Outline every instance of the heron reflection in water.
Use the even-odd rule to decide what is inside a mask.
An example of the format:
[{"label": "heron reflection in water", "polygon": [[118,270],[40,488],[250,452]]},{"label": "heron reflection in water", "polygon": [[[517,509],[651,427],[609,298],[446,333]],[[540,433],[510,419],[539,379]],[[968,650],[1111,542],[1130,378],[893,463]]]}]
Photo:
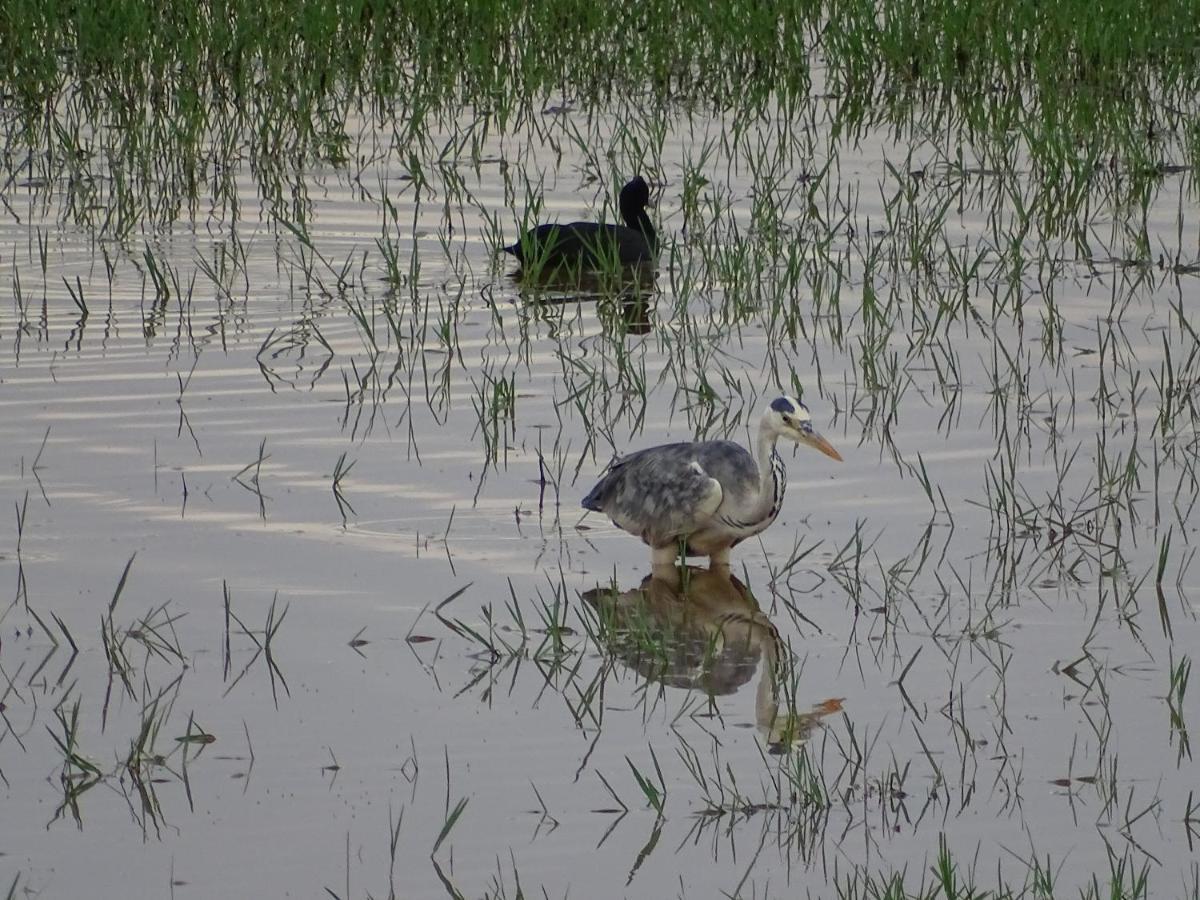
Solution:
[{"label": "heron reflection in water", "polygon": [[710,696],[730,695],[752,679],[761,659],[765,661],[755,694],[755,723],[769,746],[776,752],[805,741],[822,718],[841,709],[840,700],[828,700],[806,713],[780,709],[780,683],[791,658],[770,618],[762,612],[749,589],[722,564],[707,568],[658,566],[635,588],[623,591],[609,585],[584,592],[583,599],[596,609],[607,626],[608,647],[620,660],[646,678],[673,687],[703,691]]}]

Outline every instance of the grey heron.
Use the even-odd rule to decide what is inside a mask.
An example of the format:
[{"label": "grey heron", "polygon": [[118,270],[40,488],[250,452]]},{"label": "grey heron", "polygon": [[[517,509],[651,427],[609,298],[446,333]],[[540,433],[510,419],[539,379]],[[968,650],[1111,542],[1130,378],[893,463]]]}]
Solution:
[{"label": "grey heron", "polygon": [[544,270],[564,267],[591,269],[615,262],[624,267],[653,261],[657,252],[657,236],[653,225],[645,210],[650,200],[650,188],[642,176],[636,176],[621,189],[618,202],[620,213],[627,225],[584,222],[539,225],[527,231],[517,242],[502,249],[516,258],[523,266],[534,265]]},{"label": "grey heron", "polygon": [[681,547],[686,556],[710,556],[713,565],[728,565],[729,548],[769,527],[781,509],[786,487],[786,471],[775,444],[782,437],[813,448],[840,462],[843,457],[813,426],[807,406],[795,399],[782,395],[771,402],[759,422],[755,455],[736,443],[726,440],[672,443],[644,449],[615,460],[581,503],[585,509],[606,513],[618,527],[638,537],[651,548],[654,568],[673,566]]}]

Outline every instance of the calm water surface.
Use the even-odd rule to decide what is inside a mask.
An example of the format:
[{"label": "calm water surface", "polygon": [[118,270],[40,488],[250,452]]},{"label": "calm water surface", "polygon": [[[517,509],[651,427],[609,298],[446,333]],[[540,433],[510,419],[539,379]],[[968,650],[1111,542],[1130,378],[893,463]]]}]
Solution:
[{"label": "calm water surface", "polygon": [[[944,841],[980,888],[1024,885],[1037,858],[1065,896],[1122,860],[1168,897],[1194,889],[1195,768],[1188,739],[1197,693],[1172,687],[1196,648],[1194,427],[1197,206],[1187,172],[1164,176],[1144,215],[1148,249],[1138,257],[1127,214],[1097,200],[1079,240],[1040,240],[1004,191],[1027,177],[952,166],[957,150],[869,135],[853,146],[820,131],[814,157],[774,150],[788,131],[770,126],[735,152],[716,121],[672,122],[660,147],[632,153],[612,120],[577,121],[615,148],[603,168],[566,138],[573,113],[551,112],[544,136],[489,136],[479,158],[428,166],[418,185],[397,153],[364,154],[360,171],[312,171],[302,220],[260,201],[246,172],[238,221],[221,207],[116,241],[69,223],[53,190],[13,182],[0,223],[0,488],[9,513],[0,529],[0,581],[10,593],[0,620],[1,871],[37,896],[418,896],[547,894],[551,896],[832,896],[835,886],[906,867],[914,891]],[[581,594],[603,584],[631,592],[650,573],[647,549],[578,504],[614,451],[699,435],[744,438],[767,397],[797,387],[846,463],[788,449],[789,491],[778,523],[735,551],[735,573],[750,595],[713,589],[690,646],[653,606],[644,627],[669,649],[651,660],[588,635],[597,621]],[[523,288],[493,247],[516,234],[530,189],[547,221],[613,215],[612,186],[637,170],[652,178],[665,248],[644,309]],[[765,642],[773,625],[790,662],[781,704],[801,723],[789,741],[760,728]],[[721,634],[728,608],[747,631]],[[565,627],[557,653],[543,619]]]}]

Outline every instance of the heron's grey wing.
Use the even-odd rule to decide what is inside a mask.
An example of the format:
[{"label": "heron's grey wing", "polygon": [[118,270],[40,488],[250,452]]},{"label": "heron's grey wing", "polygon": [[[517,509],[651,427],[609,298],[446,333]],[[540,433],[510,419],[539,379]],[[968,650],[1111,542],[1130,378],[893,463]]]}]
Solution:
[{"label": "heron's grey wing", "polygon": [[723,494],[721,483],[711,476],[697,458],[696,444],[680,443],[656,447],[634,453],[617,461],[583,501],[583,507],[607,513],[620,528],[642,537],[650,546],[666,546],[699,529],[710,519],[722,502]]}]

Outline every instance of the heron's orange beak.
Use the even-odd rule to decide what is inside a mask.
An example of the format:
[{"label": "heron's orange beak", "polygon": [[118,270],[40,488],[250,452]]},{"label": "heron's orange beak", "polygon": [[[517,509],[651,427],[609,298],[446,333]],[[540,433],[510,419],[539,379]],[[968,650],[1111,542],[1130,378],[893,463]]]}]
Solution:
[{"label": "heron's orange beak", "polygon": [[841,454],[821,435],[815,431],[804,436],[805,443],[829,457],[840,462],[844,460]]}]

